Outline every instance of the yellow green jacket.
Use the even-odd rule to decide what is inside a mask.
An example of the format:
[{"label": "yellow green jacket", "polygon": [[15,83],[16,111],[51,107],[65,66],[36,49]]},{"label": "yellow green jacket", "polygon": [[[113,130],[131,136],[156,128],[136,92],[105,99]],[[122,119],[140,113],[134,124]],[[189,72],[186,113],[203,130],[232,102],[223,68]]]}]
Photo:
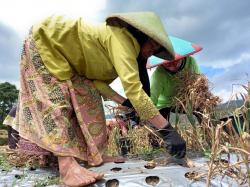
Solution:
[{"label": "yellow green jacket", "polygon": [[158,113],[158,111],[150,99],[142,89],[142,85],[140,81],[137,62],[136,60],[140,51],[140,47],[137,41],[126,29],[102,24],[94,26],[81,19],[76,20],[72,19],[67,19],[61,16],[52,16],[33,26],[33,36],[37,47],[43,61],[48,70],[56,77],[60,80],[70,80],[76,73],[93,81],[98,90],[104,95],[109,97],[113,95],[114,91],[109,86],[110,83],[119,76],[126,95],[130,100],[142,119],[149,119]]}]

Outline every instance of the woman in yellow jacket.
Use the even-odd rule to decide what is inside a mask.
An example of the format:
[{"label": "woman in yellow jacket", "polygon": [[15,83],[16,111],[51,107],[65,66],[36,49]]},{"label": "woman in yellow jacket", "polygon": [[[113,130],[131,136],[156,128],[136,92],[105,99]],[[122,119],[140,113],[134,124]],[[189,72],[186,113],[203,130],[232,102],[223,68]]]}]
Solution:
[{"label": "woman in yellow jacket", "polygon": [[[75,158],[87,161],[89,165],[96,166],[104,162],[103,154],[106,148],[107,138],[104,111],[102,105],[101,95],[109,98],[120,104],[131,106],[132,105],[142,119],[148,120],[152,125],[158,129],[167,143],[168,149],[172,155],[178,155],[182,157],[185,155],[185,142],[175,130],[168,131],[169,125],[165,118],[161,115],[143,89],[142,80],[138,74],[142,63],[145,69],[147,58],[153,55],[169,60],[173,59],[173,50],[163,26],[158,16],[151,12],[114,14],[107,18],[105,23],[94,26],[81,19],[74,20],[59,16],[52,16],[33,26],[28,37],[24,43],[20,67],[20,93],[17,108],[15,129],[20,133],[21,138],[19,142],[20,147],[31,154],[51,152],[58,157],[60,175],[65,185],[72,186],[81,186],[90,184],[102,178],[104,174],[91,172],[79,165]],[[122,85],[128,100],[118,94],[108,86],[117,77],[121,79]],[[26,147],[28,141],[33,143]]]}]

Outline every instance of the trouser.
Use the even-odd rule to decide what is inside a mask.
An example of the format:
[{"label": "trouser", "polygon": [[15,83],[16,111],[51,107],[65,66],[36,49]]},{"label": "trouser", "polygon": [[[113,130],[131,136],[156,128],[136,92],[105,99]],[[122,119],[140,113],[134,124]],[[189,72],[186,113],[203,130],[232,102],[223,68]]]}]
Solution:
[{"label": "trouser", "polygon": [[[159,111],[162,116],[167,120],[169,121],[170,117],[170,112],[172,112],[176,113],[176,109],[173,107],[166,107],[159,110]],[[202,115],[197,113],[193,113],[197,119],[199,123],[200,125],[202,121]],[[186,112],[181,112],[184,113]]]},{"label": "trouser", "polygon": [[166,107],[159,110],[159,111],[162,116],[168,121],[169,121],[171,109],[171,107]]}]

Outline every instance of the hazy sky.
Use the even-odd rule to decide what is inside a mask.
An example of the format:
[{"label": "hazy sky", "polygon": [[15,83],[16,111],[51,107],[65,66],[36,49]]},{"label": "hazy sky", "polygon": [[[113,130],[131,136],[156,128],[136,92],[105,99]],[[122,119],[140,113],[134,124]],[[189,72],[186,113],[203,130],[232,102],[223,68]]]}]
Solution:
[{"label": "hazy sky", "polygon": [[[241,90],[239,84],[246,84],[250,79],[250,1],[246,0],[172,0],[80,0],[10,0],[1,2],[0,11],[0,82],[7,81],[19,85],[18,81],[19,73],[18,68],[20,53],[22,42],[29,29],[32,24],[41,19],[52,14],[64,14],[70,16],[76,17],[80,16],[94,22],[100,22],[104,21],[105,17],[114,12],[145,11],[155,11],[161,18],[168,34],[188,40],[201,45],[204,49],[194,56],[200,66],[202,72],[206,74],[211,82],[215,94],[221,96],[225,100],[229,99],[233,89],[234,93]],[[121,87],[117,81],[113,86],[115,89],[120,91]]]}]

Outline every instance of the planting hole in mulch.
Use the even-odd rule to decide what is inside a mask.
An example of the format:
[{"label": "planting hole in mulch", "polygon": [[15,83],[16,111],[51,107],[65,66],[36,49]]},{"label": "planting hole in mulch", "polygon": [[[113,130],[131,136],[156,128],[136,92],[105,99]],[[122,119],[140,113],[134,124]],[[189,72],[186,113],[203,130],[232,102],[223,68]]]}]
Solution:
[{"label": "planting hole in mulch", "polygon": [[122,168],[116,167],[114,168],[112,168],[111,171],[116,172],[120,171],[121,169],[122,171]]},{"label": "planting hole in mulch", "polygon": [[159,183],[160,179],[158,176],[148,176],[148,178],[147,176],[145,180],[146,182],[146,183],[152,186],[154,186]]},{"label": "planting hole in mulch", "polygon": [[105,187],[119,187],[119,181],[116,179],[110,179],[112,180],[108,180],[105,184]]},{"label": "planting hole in mulch", "polygon": [[118,160],[114,161],[115,164],[119,164],[124,163],[126,162],[123,160]]},{"label": "planting hole in mulch", "polygon": [[184,176],[190,180],[198,181],[199,180],[202,178],[204,178],[206,176],[206,172],[202,172],[200,173],[196,171],[192,171],[185,173],[185,175]]},{"label": "planting hole in mulch", "polygon": [[32,166],[28,169],[31,171],[35,171],[36,169],[37,168]]},{"label": "planting hole in mulch", "polygon": [[144,167],[147,169],[152,169],[156,167],[156,163],[154,161],[151,161],[147,162],[147,163]]},{"label": "planting hole in mulch", "polygon": [[21,179],[22,177],[22,175],[16,174],[15,175],[16,180],[17,179]]},{"label": "planting hole in mulch", "polygon": [[189,172],[185,173],[185,177],[192,180],[193,179],[198,175],[198,173],[194,171]]},{"label": "planting hole in mulch", "polygon": [[216,165],[221,164],[225,166],[228,166],[229,165],[229,161],[225,159],[217,159],[219,160],[214,160],[214,164]]},{"label": "planting hole in mulch", "polygon": [[126,162],[124,161],[120,161],[122,162],[113,162],[116,164],[121,164]]}]

